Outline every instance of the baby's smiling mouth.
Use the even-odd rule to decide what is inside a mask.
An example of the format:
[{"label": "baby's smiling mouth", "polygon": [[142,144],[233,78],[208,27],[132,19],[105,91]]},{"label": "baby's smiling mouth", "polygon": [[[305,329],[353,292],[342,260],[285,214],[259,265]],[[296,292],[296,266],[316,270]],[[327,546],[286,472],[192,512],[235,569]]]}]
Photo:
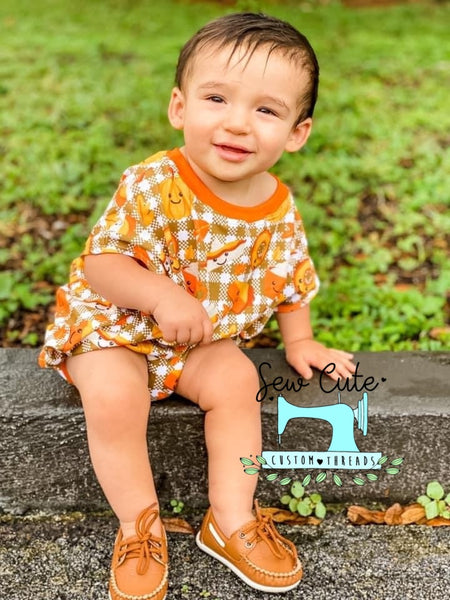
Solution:
[{"label": "baby's smiling mouth", "polygon": [[252,152],[251,151],[245,148],[238,146],[229,145],[225,144],[215,144],[216,147],[229,152],[233,152],[237,154],[249,154]]}]

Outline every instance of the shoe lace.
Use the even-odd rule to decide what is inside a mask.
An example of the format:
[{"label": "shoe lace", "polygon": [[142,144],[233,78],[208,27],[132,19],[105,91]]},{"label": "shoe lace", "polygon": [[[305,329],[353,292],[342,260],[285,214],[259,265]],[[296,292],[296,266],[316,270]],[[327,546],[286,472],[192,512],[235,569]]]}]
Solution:
[{"label": "shoe lace", "polygon": [[255,504],[256,520],[247,526],[244,531],[246,535],[250,535],[248,539],[249,543],[253,543],[259,539],[265,542],[276,558],[281,559],[285,557],[287,552],[286,547],[289,547],[294,554],[295,548],[294,544],[280,535],[275,527],[271,516],[262,514],[257,500],[255,500]]},{"label": "shoe lace", "polygon": [[152,525],[158,517],[160,515],[153,505],[140,514],[136,522],[136,537],[126,539],[120,547],[118,554],[118,564],[122,563],[128,558],[138,558],[136,570],[139,575],[145,574],[149,567],[152,558],[162,565],[164,565],[161,551],[162,543],[162,539],[154,535],[150,530]]}]

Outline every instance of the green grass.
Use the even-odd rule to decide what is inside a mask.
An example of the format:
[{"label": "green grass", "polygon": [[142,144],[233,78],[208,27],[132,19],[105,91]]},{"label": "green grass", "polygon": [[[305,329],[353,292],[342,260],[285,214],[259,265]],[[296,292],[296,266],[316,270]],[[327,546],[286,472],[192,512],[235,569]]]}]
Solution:
[{"label": "green grass", "polygon": [[[294,190],[308,233],[310,248],[322,281],[322,291],[313,303],[313,317],[318,340],[351,350],[438,350],[448,347],[445,304],[450,282],[447,233],[450,228],[448,178],[450,173],[448,92],[450,56],[447,40],[450,6],[431,2],[385,8],[349,9],[333,2],[252,2],[238,2],[240,8],[260,9],[289,20],[310,38],[321,64],[321,86],[313,133],[306,148],[296,155],[285,155],[274,170]],[[178,52],[185,40],[204,22],[234,8],[212,3],[116,0],[89,2],[3,0],[0,7],[1,44],[0,52],[0,327],[5,344],[39,345],[56,284],[66,281],[70,260],[79,253],[89,229],[110,198],[124,168],[159,150],[181,144],[180,134],[171,129],[165,116]]]}]

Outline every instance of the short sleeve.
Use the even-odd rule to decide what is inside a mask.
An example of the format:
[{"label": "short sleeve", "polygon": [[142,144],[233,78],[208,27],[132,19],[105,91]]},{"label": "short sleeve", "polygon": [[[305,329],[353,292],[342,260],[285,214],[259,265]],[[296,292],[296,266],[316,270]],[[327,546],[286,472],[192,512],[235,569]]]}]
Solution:
[{"label": "short sleeve", "polygon": [[275,308],[275,312],[290,312],[298,309],[308,304],[318,292],[320,283],[312,260],[308,252],[308,244],[301,217],[296,208],[294,211],[294,229],[291,244],[291,249],[289,261],[289,277],[286,285],[284,291],[285,300]]},{"label": "short sleeve", "polygon": [[151,185],[153,175],[150,167],[144,164],[132,167],[126,170],[122,176],[118,187],[107,208],[94,227],[87,241],[83,254],[119,253],[132,257],[148,269],[157,272],[163,272],[163,267],[159,259],[163,246],[161,239],[160,226],[157,226],[159,209],[161,203],[157,185]]}]

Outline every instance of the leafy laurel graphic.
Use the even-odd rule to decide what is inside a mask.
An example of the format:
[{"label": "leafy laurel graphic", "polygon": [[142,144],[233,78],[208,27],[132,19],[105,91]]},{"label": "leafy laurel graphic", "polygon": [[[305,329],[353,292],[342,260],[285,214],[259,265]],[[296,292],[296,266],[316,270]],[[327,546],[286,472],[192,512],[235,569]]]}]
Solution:
[{"label": "leafy laurel graphic", "polygon": [[[404,460],[402,457],[395,458],[389,462],[389,456],[383,456],[376,462],[381,466],[381,470],[376,473],[372,472],[349,477],[352,483],[359,486],[363,486],[367,484],[378,480],[383,471],[387,474],[393,476],[397,475]],[[343,487],[345,480],[344,474],[341,476],[334,472],[327,473],[326,471],[321,471],[313,477],[314,472],[306,474],[306,475],[301,483],[304,488],[313,480],[317,483],[321,483],[327,480],[329,473],[332,477],[332,481],[339,487]],[[268,463],[262,456],[257,455],[255,461],[250,458],[242,457],[239,459],[244,466],[244,472],[249,475],[253,475],[260,474],[262,466]],[[280,473],[273,472],[265,476],[266,480],[272,482],[278,481],[280,485],[285,486],[292,482],[292,477],[286,476],[282,478]]]}]

